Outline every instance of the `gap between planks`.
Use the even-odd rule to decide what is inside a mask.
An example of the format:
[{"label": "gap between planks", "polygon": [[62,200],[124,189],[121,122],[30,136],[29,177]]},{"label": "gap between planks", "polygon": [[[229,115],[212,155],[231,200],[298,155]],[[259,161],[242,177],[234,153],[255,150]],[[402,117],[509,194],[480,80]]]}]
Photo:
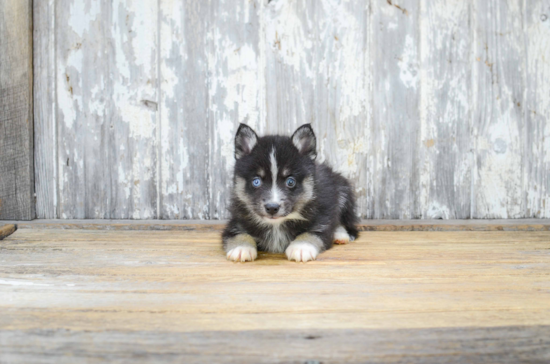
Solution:
[{"label": "gap between planks", "polygon": [[[550,231],[550,219],[510,219],[488,220],[481,219],[477,220],[363,220],[359,225],[359,231]],[[17,228],[30,229],[77,229],[100,230],[165,230],[221,232],[226,224],[225,220],[54,220],[38,219],[31,221],[5,221],[6,224],[13,225]]]}]

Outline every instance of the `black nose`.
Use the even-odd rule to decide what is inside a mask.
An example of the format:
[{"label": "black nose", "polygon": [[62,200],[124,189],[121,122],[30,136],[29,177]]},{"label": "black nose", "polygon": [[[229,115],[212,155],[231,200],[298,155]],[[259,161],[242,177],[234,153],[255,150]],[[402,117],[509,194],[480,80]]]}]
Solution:
[{"label": "black nose", "polygon": [[268,214],[273,215],[274,215],[279,211],[280,205],[276,203],[268,203],[264,205],[266,210]]}]

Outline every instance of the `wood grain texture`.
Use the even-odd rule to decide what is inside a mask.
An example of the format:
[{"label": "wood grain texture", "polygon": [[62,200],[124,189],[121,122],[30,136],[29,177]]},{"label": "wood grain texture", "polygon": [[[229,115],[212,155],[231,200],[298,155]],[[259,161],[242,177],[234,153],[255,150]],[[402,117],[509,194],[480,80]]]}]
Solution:
[{"label": "wood grain texture", "polygon": [[[169,331],[165,332],[144,331],[128,332],[112,330],[102,336],[95,332],[73,332],[62,330],[20,330],[0,331],[0,342],[4,343],[0,357],[11,363],[74,363],[76,358],[91,363],[111,362],[208,363],[282,363],[293,364],[342,363],[391,363],[402,362],[422,364],[459,363],[491,363],[510,364],[525,363],[542,364],[550,360],[549,344],[550,326],[506,327],[478,328],[407,329],[389,330],[380,329],[278,330],[261,330],[232,332],[212,331],[186,333]],[[70,342],[69,350],[64,344]],[[66,353],[73,354],[69,358]],[[44,352],[49,354],[46,358]]]},{"label": "wood grain texture", "polygon": [[258,362],[278,362],[316,360],[323,362],[395,362],[414,353],[415,362],[525,362],[542,363],[549,358],[550,296],[547,279],[550,273],[549,232],[363,232],[357,242],[334,248],[320,255],[317,261],[305,264],[291,263],[281,255],[263,254],[252,264],[231,263],[225,259],[218,232],[45,230],[20,229],[1,243],[0,294],[8,299],[0,300],[0,362],[63,362],[67,359],[124,361],[128,358],[194,362],[210,358],[209,362]]},{"label": "wood grain texture", "polygon": [[35,218],[34,187],[33,145],[32,50],[32,1],[26,0],[9,0],[0,2],[0,219],[12,219],[29,220]]},{"label": "wood grain texture", "polygon": [[148,1],[139,9],[130,1],[106,2],[65,0],[35,3],[39,39],[35,45],[37,116],[36,161],[38,216],[51,218],[226,219],[233,163],[233,135],[239,122],[248,123],[260,133],[291,133],[299,124],[311,122],[318,136],[319,161],[326,161],[354,182],[362,219],[509,218],[550,218],[548,88],[543,81],[548,77],[547,46],[550,13],[548,0],[522,1],[328,0],[316,1],[264,0]]},{"label": "wood grain texture", "polygon": [[42,219],[58,218],[58,182],[57,175],[58,171],[56,115],[56,68],[55,49],[56,45],[55,36],[55,0],[33,1],[33,62],[34,120],[34,143],[36,206],[36,217]]},{"label": "wood grain texture", "polygon": [[209,175],[209,143],[208,88],[207,39],[209,2],[200,0],[176,1],[161,0],[160,5],[160,57],[161,101],[159,111],[161,115],[160,146],[160,219],[206,219],[210,218]]},{"label": "wood grain texture", "polygon": [[57,145],[58,189],[58,218],[88,217],[109,218],[109,208],[112,188],[111,175],[117,171],[113,168],[101,168],[105,165],[114,165],[109,147],[112,110],[110,101],[112,92],[111,77],[105,77],[109,72],[109,54],[105,51],[110,43],[111,9],[102,2],[55,1],[55,75],[56,79],[55,92],[57,112],[53,129],[57,131]]},{"label": "wood grain texture", "polygon": [[525,120],[523,153],[524,151],[523,168],[523,179],[525,202],[525,217],[541,217],[550,216],[550,99],[546,96],[550,95],[550,83],[543,81],[550,78],[550,1],[529,1],[525,9],[525,18],[524,22],[526,47],[525,74],[525,101],[523,109]]},{"label": "wood grain texture", "polygon": [[474,14],[476,21],[474,77],[476,81],[474,85],[474,98],[476,102],[473,130],[475,141],[476,159],[473,170],[474,195],[472,205],[472,218],[516,218],[525,216],[524,190],[522,173],[524,160],[522,147],[523,139],[525,96],[525,50],[523,30],[523,2],[513,1],[477,1],[475,7]]},{"label": "wood grain texture", "polygon": [[149,0],[138,4],[131,1],[81,1],[66,0],[57,2],[56,18],[57,115],[59,166],[59,218],[157,218],[157,113],[158,95],[157,0]]},{"label": "wood grain texture", "polygon": [[208,7],[207,55],[208,73],[208,109],[209,161],[208,165],[209,181],[208,187],[209,197],[209,216],[213,219],[228,219],[228,206],[231,188],[233,183],[234,149],[234,138],[239,122],[247,123],[259,130],[260,124],[265,122],[265,114],[266,102],[262,95],[265,91],[263,79],[265,70],[259,49],[261,45],[260,12],[265,2],[261,0],[210,0]]},{"label": "wood grain texture", "polygon": [[419,156],[421,143],[420,138],[420,57],[419,52],[420,36],[419,32],[420,0],[401,0],[397,1],[373,0],[373,7],[373,101],[373,137],[370,146],[371,152],[374,156],[372,163],[372,180],[374,199],[372,218],[391,218],[408,219],[421,217],[420,194]]},{"label": "wood grain texture", "polygon": [[463,1],[451,2],[442,0],[434,1],[422,0],[421,5],[420,27],[421,31],[421,69],[420,73],[421,91],[420,110],[421,120],[420,177],[421,184],[419,188],[422,217],[430,219],[440,218],[445,219],[468,218],[471,212],[471,170],[473,158],[471,147],[471,123],[472,119],[471,94],[471,48],[473,33],[471,29],[471,1]]}]

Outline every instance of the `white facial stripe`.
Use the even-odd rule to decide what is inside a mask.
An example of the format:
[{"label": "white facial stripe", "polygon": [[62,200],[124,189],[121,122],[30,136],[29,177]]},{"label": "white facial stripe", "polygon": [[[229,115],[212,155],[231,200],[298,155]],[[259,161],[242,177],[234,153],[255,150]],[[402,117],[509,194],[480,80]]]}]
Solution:
[{"label": "white facial stripe", "polygon": [[279,195],[279,191],[277,185],[278,168],[275,156],[275,148],[273,148],[271,153],[270,156],[271,167],[272,179],[272,188],[271,193],[272,191],[271,201],[276,203],[280,203]]}]

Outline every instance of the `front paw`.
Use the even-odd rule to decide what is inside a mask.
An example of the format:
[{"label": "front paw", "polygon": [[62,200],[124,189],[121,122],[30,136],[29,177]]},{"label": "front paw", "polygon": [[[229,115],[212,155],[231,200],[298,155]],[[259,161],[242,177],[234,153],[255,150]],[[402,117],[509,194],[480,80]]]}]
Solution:
[{"label": "front paw", "polygon": [[351,238],[349,235],[346,230],[343,226],[339,226],[334,232],[333,243],[339,245],[346,244],[353,240]]},{"label": "front paw", "polygon": [[297,262],[305,262],[315,260],[319,252],[318,248],[312,244],[308,242],[299,241],[295,241],[290,244],[287,248],[285,252],[286,256],[290,261],[294,260]]},{"label": "front paw", "polygon": [[254,247],[246,245],[247,246],[238,246],[232,249],[227,252],[227,259],[235,262],[239,262],[254,261],[257,257],[257,249]]}]

